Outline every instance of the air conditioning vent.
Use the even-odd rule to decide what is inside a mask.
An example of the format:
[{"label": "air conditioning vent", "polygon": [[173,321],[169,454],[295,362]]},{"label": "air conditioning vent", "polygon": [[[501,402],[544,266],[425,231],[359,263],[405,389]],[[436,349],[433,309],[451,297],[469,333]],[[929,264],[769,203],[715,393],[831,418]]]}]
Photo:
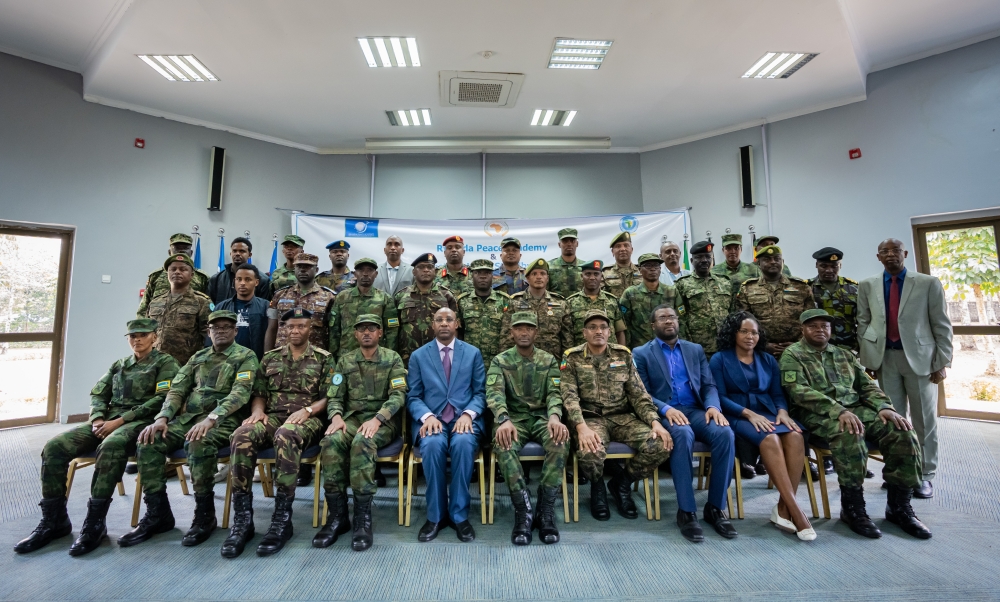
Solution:
[{"label": "air conditioning vent", "polygon": [[494,104],[498,104],[504,86],[500,84],[487,84],[464,82],[460,82],[458,86],[458,102],[478,103],[482,102]]},{"label": "air conditioning vent", "polygon": [[513,108],[524,78],[524,74],[502,73],[472,72],[443,71],[439,73],[440,99],[442,106],[460,106],[502,108]]}]

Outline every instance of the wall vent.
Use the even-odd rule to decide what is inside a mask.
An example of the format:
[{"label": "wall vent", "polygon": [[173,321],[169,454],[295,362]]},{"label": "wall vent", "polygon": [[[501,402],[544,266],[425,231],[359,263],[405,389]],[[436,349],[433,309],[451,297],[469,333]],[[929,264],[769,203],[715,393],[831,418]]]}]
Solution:
[{"label": "wall vent", "polygon": [[440,71],[439,76],[440,98],[441,106],[458,106],[500,108],[513,108],[524,79],[524,74],[506,73],[474,72]]}]

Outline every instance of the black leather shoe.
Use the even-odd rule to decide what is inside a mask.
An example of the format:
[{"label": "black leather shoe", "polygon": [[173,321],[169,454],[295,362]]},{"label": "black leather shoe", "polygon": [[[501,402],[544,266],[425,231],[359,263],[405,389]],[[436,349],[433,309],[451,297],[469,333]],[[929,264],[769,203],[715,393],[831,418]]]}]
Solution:
[{"label": "black leather shoe", "polygon": [[428,519],[418,533],[418,542],[429,542],[435,539],[443,529],[450,525],[450,521],[447,519],[443,519],[439,522],[431,522]]},{"label": "black leather shoe", "polygon": [[865,478],[867,479],[871,479],[875,477],[874,472],[870,470],[866,470],[866,473]]},{"label": "black leather shoe", "polygon": [[382,488],[387,486],[386,479],[381,470],[381,465],[376,462],[375,469],[375,482],[378,488]]},{"label": "black leather shoe", "polygon": [[590,504],[591,511],[593,518],[599,521],[606,521],[610,519],[610,513],[608,505],[607,492],[606,486],[602,477],[598,477],[591,481]]},{"label": "black leather shoe", "polygon": [[756,475],[761,476],[767,475],[767,471],[766,468],[762,461],[758,461],[754,468]]},{"label": "black leather shoe", "polygon": [[677,524],[681,531],[682,536],[689,541],[695,543],[700,543],[704,541],[704,536],[702,528],[698,520],[696,512],[686,512],[679,509],[677,513]]},{"label": "black leather shoe", "polygon": [[632,497],[632,480],[627,470],[623,469],[609,481],[608,486],[610,496],[616,507],[620,515],[627,519],[636,519],[638,516],[638,511]]},{"label": "black leather shoe", "polygon": [[824,457],[824,471],[827,475],[835,473],[835,469],[831,457]]},{"label": "black leather shoe", "polygon": [[373,543],[372,518],[371,513],[372,495],[361,495],[354,493],[354,529],[352,539],[352,549],[356,551],[364,551],[371,547]]},{"label": "black leather shoe", "polygon": [[920,485],[917,486],[912,489],[912,496],[919,499],[928,499],[933,498],[933,489],[932,482],[928,480],[923,480]]},{"label": "black leather shoe", "polygon": [[313,464],[300,464],[296,482],[296,486],[303,487],[310,485],[312,483],[313,475]]},{"label": "black leather shoe", "polygon": [[233,523],[228,536],[223,543],[220,552],[223,558],[236,558],[242,554],[248,541],[254,537],[255,531],[253,517],[252,492],[234,492],[232,497],[233,513]]},{"label": "black leather shoe", "polygon": [[890,486],[888,496],[885,516],[888,521],[899,526],[908,534],[919,539],[930,539],[932,535],[931,531],[917,518],[910,503],[912,491],[909,487]]},{"label": "black leather shoe", "polygon": [[475,532],[471,524],[467,519],[454,525],[459,540],[467,543],[475,540]]},{"label": "black leather shoe", "polygon": [[175,525],[175,520],[170,507],[166,491],[144,495],[146,507],[146,512],[136,527],[129,532],[119,537],[118,542],[119,547],[129,547],[145,541],[158,534],[172,530]]},{"label": "black leather shoe", "polygon": [[555,519],[555,504],[559,491],[559,487],[544,487],[540,485],[538,491],[538,498],[535,519],[539,534],[539,539],[546,544],[553,544],[558,542],[560,538]]},{"label": "black leather shoe", "polygon": [[125,470],[125,474],[133,474],[133,475],[138,473],[138,468],[137,463],[132,462],[127,464]]},{"label": "black leather shoe", "polygon": [[840,517],[854,532],[865,537],[876,539],[882,536],[881,532],[867,514],[862,487],[847,487],[841,486],[841,500],[842,506]]},{"label": "black leather shoe", "polygon": [[267,556],[279,552],[293,535],[292,514],[292,505],[294,498],[285,492],[279,491],[275,494],[274,507],[270,527],[263,537],[261,542],[258,546],[256,552],[258,556]]},{"label": "black leather shoe", "polygon": [[809,467],[810,475],[814,482],[819,480],[819,472],[815,464],[810,463]]},{"label": "black leather shoe", "polygon": [[335,543],[339,536],[351,530],[351,525],[347,505],[347,498],[345,494],[339,492],[325,493],[327,505],[327,518],[325,524],[313,538],[312,545],[318,548],[325,548]]},{"label": "black leather shoe", "polygon": [[16,553],[30,553],[43,547],[55,539],[72,534],[72,524],[66,511],[67,499],[63,497],[42,499],[39,504],[42,509],[42,517],[38,525],[28,537],[18,542],[14,547]]},{"label": "black leather shoe", "polygon": [[69,550],[70,556],[79,556],[89,553],[98,547],[107,536],[106,518],[112,499],[108,498],[101,499],[91,498],[88,502],[88,512],[78,537]]},{"label": "black leather shoe", "polygon": [[530,545],[532,538],[532,530],[534,519],[529,493],[527,489],[511,492],[511,501],[515,512],[514,519],[514,523],[511,535],[511,543],[515,545]]},{"label": "black leather shoe", "polygon": [[196,546],[206,541],[211,535],[217,527],[217,523],[215,509],[214,494],[209,493],[202,495],[195,495],[196,508],[194,517],[191,527],[182,539],[182,545],[188,547]]},{"label": "black leather shoe", "polygon": [[756,472],[753,466],[749,464],[740,462],[740,467],[741,479],[748,480],[752,479],[756,476]]},{"label": "black leather shoe", "polygon": [[723,510],[707,503],[704,508],[704,520],[709,524],[722,536],[728,539],[734,539],[739,535]]}]

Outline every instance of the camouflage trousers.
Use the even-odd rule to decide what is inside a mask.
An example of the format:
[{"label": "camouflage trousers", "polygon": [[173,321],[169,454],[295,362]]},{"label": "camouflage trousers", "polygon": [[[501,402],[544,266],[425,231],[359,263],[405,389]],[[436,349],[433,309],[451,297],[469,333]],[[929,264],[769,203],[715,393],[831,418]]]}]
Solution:
[{"label": "camouflage trousers", "polygon": [[143,492],[147,494],[164,492],[166,488],[166,474],[165,465],[168,455],[183,448],[187,453],[187,462],[190,469],[192,484],[195,495],[204,495],[212,493],[214,489],[214,477],[218,469],[217,462],[218,450],[228,447],[231,433],[240,422],[230,417],[222,420],[215,427],[211,428],[200,441],[185,442],[185,435],[197,422],[182,423],[175,421],[169,422],[167,430],[162,437],[158,435],[153,444],[138,444],[137,461]]},{"label": "camouflage trousers", "polygon": [[330,493],[347,493],[348,484],[355,494],[372,495],[376,494],[375,469],[378,449],[392,443],[398,436],[398,427],[395,420],[382,425],[371,439],[367,439],[358,432],[362,423],[374,416],[365,417],[354,415],[345,420],[346,428],[323,438],[321,445],[321,460],[325,492]]},{"label": "camouflage trousers", "polygon": [[304,450],[317,441],[324,428],[322,420],[318,417],[312,417],[301,424],[286,424],[287,415],[283,413],[268,414],[266,421],[238,427],[233,433],[231,440],[231,474],[233,490],[240,492],[250,492],[253,476],[259,451],[273,447],[275,451],[275,482],[279,491],[288,494],[294,491],[301,456]]},{"label": "camouflage trousers", "polygon": [[574,428],[570,428],[576,446],[579,469],[583,475],[592,480],[603,478],[604,464],[607,454],[606,449],[610,442],[619,442],[627,445],[636,450],[636,456],[625,461],[625,468],[629,476],[634,480],[650,477],[655,468],[669,459],[670,452],[663,449],[662,439],[651,439],[651,427],[632,414],[621,414],[607,417],[589,417],[585,419],[587,425],[597,433],[603,443],[602,449],[596,453],[584,451],[579,446]]},{"label": "camouflage trousers", "polygon": [[511,492],[523,490],[527,487],[518,453],[528,441],[540,443],[545,451],[541,475],[541,487],[557,487],[561,485],[563,472],[569,452],[569,443],[556,444],[552,441],[547,427],[548,418],[527,416],[520,420],[510,420],[517,430],[517,440],[511,442],[511,450],[504,450],[496,443],[496,431],[494,427],[494,436],[493,449],[497,462]]},{"label": "camouflage trousers", "polygon": [[864,406],[847,408],[861,420],[865,428],[865,437],[858,437],[845,431],[841,433],[838,420],[799,411],[796,416],[812,435],[826,440],[832,453],[832,458],[840,486],[854,487],[863,485],[867,468],[867,440],[876,444],[884,459],[883,479],[889,484],[906,487],[913,487],[921,484],[922,458],[920,446],[914,431],[899,431],[891,422],[884,424],[874,410]]},{"label": "camouflage trousers", "polygon": [[41,481],[43,498],[54,498],[65,497],[66,493],[68,466],[72,459],[96,451],[96,460],[91,487],[91,497],[101,499],[110,498],[117,483],[122,479],[129,456],[134,455],[136,450],[136,439],[143,428],[150,423],[146,421],[137,421],[124,424],[103,440],[93,434],[91,422],[80,425],[52,438],[45,444],[42,453]]}]

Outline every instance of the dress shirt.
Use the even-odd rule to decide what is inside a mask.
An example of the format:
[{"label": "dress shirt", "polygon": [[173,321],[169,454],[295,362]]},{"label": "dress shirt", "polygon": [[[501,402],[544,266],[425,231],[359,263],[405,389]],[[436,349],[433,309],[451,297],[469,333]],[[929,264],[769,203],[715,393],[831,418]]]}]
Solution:
[{"label": "dress shirt", "polygon": [[[439,356],[443,364],[445,354],[444,349],[450,349],[452,361],[454,361],[455,342],[458,338],[453,338],[449,344],[445,345],[441,343],[439,339],[435,339],[439,352]],[[469,410],[465,410],[463,413],[469,415],[474,420],[478,415],[475,411]],[[429,412],[421,416],[420,420],[422,424],[428,417],[433,415],[433,413]]]},{"label": "dress shirt", "polygon": [[[883,279],[884,297],[887,332],[888,333],[890,298],[891,283],[892,275],[884,270]],[[903,288],[903,284],[906,273],[905,267],[896,277],[898,279],[897,288],[900,298]],[[887,335],[886,344],[886,348],[891,349],[902,350],[903,348],[901,339],[895,342],[889,341]],[[898,326],[898,315],[895,316]]]},{"label": "dress shirt", "polygon": [[386,275],[388,283],[388,287],[390,291],[394,289],[399,270],[401,265],[393,267],[393,266],[386,264]]},{"label": "dress shirt", "polygon": [[673,347],[661,340],[657,339],[671,373],[671,385],[673,392],[673,397],[670,406],[682,406],[697,405],[696,399],[692,393],[688,374],[684,362],[681,346],[675,343]]},{"label": "dress shirt", "polygon": [[671,272],[664,266],[661,271],[660,282],[666,285],[674,285],[677,279],[683,276],[691,274],[691,270],[682,269],[676,275]]}]

